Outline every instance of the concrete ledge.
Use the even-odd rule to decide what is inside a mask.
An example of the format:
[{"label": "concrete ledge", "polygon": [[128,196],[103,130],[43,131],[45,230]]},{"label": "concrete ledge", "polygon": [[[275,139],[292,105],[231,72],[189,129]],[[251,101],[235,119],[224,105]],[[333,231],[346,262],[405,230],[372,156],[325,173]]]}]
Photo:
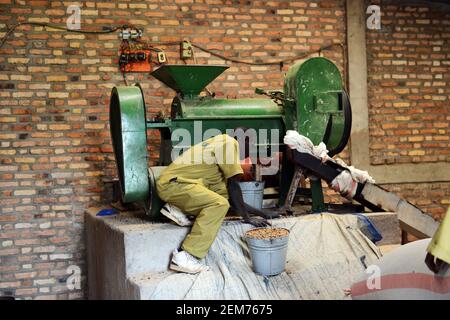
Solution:
[{"label": "concrete ledge", "polygon": [[95,217],[100,208],[90,208],[85,212],[86,229],[89,291],[88,295],[89,299],[126,299],[132,297],[134,290],[126,279],[145,272],[160,272],[167,271],[171,252],[180,245],[190,228],[184,228],[169,224],[154,223],[144,219],[139,214],[131,213],[122,213],[118,216]]},{"label": "concrete ledge", "polygon": [[377,243],[377,246],[392,245],[397,245],[401,243],[401,231],[397,213],[393,212],[378,212],[374,213],[365,213],[364,215],[368,217],[383,236],[383,239]]},{"label": "concrete ledge", "polygon": [[[181,287],[190,287],[191,282],[198,286],[197,278],[175,273],[168,270],[169,259],[172,251],[180,245],[189,230],[169,223],[154,223],[144,219],[137,213],[123,213],[113,216],[99,217],[95,215],[101,208],[91,208],[85,214],[86,219],[88,276],[88,299],[150,299],[161,296],[177,299],[183,297],[174,295],[180,293],[168,282],[175,281]],[[345,268],[347,274],[341,279],[332,279],[334,289],[327,293],[339,298],[340,291],[336,287],[338,281],[341,286],[347,284],[349,279],[363,267],[350,246],[356,245],[356,252],[364,252],[369,264],[378,253],[375,247],[361,236],[356,229],[356,218],[350,217],[341,219],[330,217],[324,220],[318,215],[304,215],[300,216],[273,220],[274,226],[293,225],[298,221],[295,241],[301,241],[298,245],[302,247],[311,245],[323,248],[319,254],[314,250],[310,253],[296,250],[291,251],[291,270],[272,280],[278,286],[275,292],[264,293],[254,292],[248,298],[254,298],[262,294],[281,294],[291,297],[308,295],[304,298],[316,298],[305,292],[312,289],[301,288],[302,292],[291,293],[290,289],[295,281],[314,281],[306,286],[315,286],[319,289],[331,285],[318,274],[308,279],[316,272],[337,272],[336,268]],[[216,241],[206,259],[208,264],[217,269],[204,280],[208,283],[215,284],[223,280],[231,290],[243,290],[243,280],[258,283],[262,279],[251,271],[248,253],[246,247],[236,235],[240,235],[252,227],[238,222],[225,222]],[[384,236],[383,244],[392,244],[399,238],[398,225],[395,213],[369,213],[369,217]],[[346,255],[344,262],[327,261],[335,255],[326,253],[330,250],[341,258]],[[345,242],[341,243],[335,241],[344,237],[359,239],[351,245]],[[317,233],[319,227],[321,231],[327,225],[331,233],[321,235]],[[222,294],[226,296],[230,293],[215,293],[205,293],[205,299]],[[223,269],[227,265],[240,264],[239,270]],[[338,235],[341,231],[353,235]],[[229,272],[240,274],[237,278]],[[221,277],[226,274],[228,281]],[[340,267],[336,263],[343,263]],[[314,278],[323,280],[310,280]]]}]

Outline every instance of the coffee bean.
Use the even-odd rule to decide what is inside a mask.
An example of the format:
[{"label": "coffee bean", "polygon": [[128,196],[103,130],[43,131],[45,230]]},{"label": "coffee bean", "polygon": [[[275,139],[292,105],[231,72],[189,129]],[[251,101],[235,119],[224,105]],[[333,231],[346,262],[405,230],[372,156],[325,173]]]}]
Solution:
[{"label": "coffee bean", "polygon": [[246,236],[250,238],[263,239],[269,239],[283,237],[288,236],[289,232],[287,229],[281,228],[260,228],[256,229],[250,230],[246,232]]}]

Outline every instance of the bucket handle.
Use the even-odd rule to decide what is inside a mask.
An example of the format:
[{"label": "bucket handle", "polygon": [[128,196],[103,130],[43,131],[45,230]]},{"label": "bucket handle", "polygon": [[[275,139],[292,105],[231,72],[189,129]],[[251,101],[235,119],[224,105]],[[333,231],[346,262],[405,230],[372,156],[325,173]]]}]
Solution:
[{"label": "bucket handle", "polygon": [[289,228],[287,228],[290,234],[291,231],[298,222],[300,220],[298,220]]}]

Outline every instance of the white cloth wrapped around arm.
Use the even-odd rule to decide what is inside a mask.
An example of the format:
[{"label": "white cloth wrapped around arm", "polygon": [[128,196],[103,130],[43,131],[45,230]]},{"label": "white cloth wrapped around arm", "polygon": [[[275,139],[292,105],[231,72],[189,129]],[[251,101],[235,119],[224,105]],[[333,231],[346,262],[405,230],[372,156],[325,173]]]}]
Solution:
[{"label": "white cloth wrapped around arm", "polygon": [[355,196],[358,184],[353,178],[350,172],[346,170],[344,170],[337,176],[333,180],[330,185],[332,189],[338,192],[344,197],[348,199],[352,199]]},{"label": "white cloth wrapped around arm", "polygon": [[300,134],[296,131],[292,130],[288,130],[284,138],[284,144],[288,146],[289,148],[297,150],[298,152],[307,153],[321,158],[323,162],[331,158],[328,155],[328,151],[325,144],[321,141],[316,147],[309,138]]},{"label": "white cloth wrapped around arm", "polygon": [[[375,183],[375,180],[365,171],[356,168],[352,166],[348,166],[343,160],[338,158],[334,161],[346,169],[337,176],[335,178],[330,185],[332,189],[338,192],[347,199],[351,199],[355,196],[358,184],[359,183],[367,183],[365,182]],[[315,146],[310,139],[293,130],[288,130],[284,138],[284,144],[291,148],[303,153],[307,153],[315,156],[321,158],[323,163],[328,160],[332,160],[328,155],[328,151],[325,144],[322,141],[319,145]]]},{"label": "white cloth wrapped around arm", "polygon": [[330,185],[332,189],[338,192],[347,199],[351,199],[355,196],[358,184],[359,183],[364,183],[368,182],[371,183],[375,183],[375,180],[365,171],[347,165],[343,160],[338,158],[335,162],[347,169],[342,172],[332,181]]},{"label": "white cloth wrapped around arm", "polygon": [[348,166],[342,159],[338,158],[334,161],[343,167],[349,170],[351,175],[356,182],[363,183],[369,182],[370,183],[375,183],[375,180],[371,177],[367,171],[364,171],[356,168],[352,166]]}]

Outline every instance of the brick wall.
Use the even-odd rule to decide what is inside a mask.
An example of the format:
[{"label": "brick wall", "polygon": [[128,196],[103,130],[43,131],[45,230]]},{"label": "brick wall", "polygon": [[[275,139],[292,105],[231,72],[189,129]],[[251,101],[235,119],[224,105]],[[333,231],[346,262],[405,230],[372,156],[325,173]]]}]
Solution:
[{"label": "brick wall", "polygon": [[[23,298],[85,298],[85,273],[83,227],[84,208],[109,200],[110,190],[103,182],[115,176],[115,166],[110,142],[108,122],[108,101],[111,87],[124,84],[117,67],[117,51],[119,44],[117,34],[99,35],[75,34],[27,26],[19,28],[0,51],[0,292]],[[345,42],[345,14],[343,1],[210,1],[168,0],[163,2],[145,1],[83,1],[81,27],[94,27],[130,22],[144,29],[145,41],[176,41],[187,38],[194,43],[218,50],[231,57],[254,60],[284,58],[334,42]],[[209,88],[220,96],[231,97],[253,96],[254,87],[278,88],[282,86],[283,77],[278,67],[252,67],[241,65],[234,65]],[[4,33],[5,27],[19,21],[47,22],[64,24],[66,19],[66,6],[73,2],[43,1],[0,0],[0,32]],[[151,117],[161,110],[168,110],[173,93],[147,74],[128,75],[128,82],[140,81],[143,85]],[[80,266],[83,277],[81,290],[68,290],[66,284],[67,268],[72,265]],[[169,61],[177,63],[178,47],[162,47],[168,53]],[[198,63],[224,63],[197,51]],[[340,50],[324,53],[343,67]],[[153,147],[152,160],[157,156]]]},{"label": "brick wall", "polygon": [[382,29],[367,31],[369,107],[370,114],[371,164],[381,164],[450,161],[450,106],[449,102],[450,72],[450,10],[448,5],[404,5],[399,1],[384,1],[381,7],[382,17]]},{"label": "brick wall", "polygon": [[[370,30],[366,31],[367,45],[370,151],[370,159],[372,165],[389,164],[439,162],[450,162],[450,105],[449,101],[450,75],[450,7],[441,3],[430,3],[408,4],[402,1],[388,1],[366,1],[366,4],[381,4],[381,30]],[[395,192],[437,218],[441,218],[450,204],[450,182],[431,183],[384,185],[387,189]]]},{"label": "brick wall", "polygon": [[[0,293],[14,295],[21,298],[85,298],[85,274],[83,224],[84,208],[109,201],[111,189],[103,182],[115,177],[115,166],[109,137],[108,108],[110,88],[124,83],[117,69],[118,34],[100,35],[70,34],[54,30],[46,31],[39,27],[21,27],[0,51]],[[449,83],[448,12],[433,5],[404,6],[382,1],[382,31],[367,31],[371,164],[449,161],[449,119],[448,89]],[[345,42],[345,14],[344,1],[199,1],[180,0],[163,2],[143,1],[102,1],[82,2],[82,28],[131,22],[144,29],[144,39],[152,41],[178,41],[184,38],[235,58],[257,60],[284,58],[334,42]],[[253,67],[233,64],[210,88],[222,97],[251,97],[255,87],[278,88],[282,86],[283,76],[278,67]],[[0,34],[15,21],[35,21],[65,24],[67,6],[73,2],[0,0]],[[384,185],[438,218],[450,203],[450,182],[435,183]],[[143,84],[150,117],[162,110],[167,112],[174,93],[146,74],[127,75],[129,83],[137,81]],[[71,265],[80,266],[83,276],[81,290],[68,290],[66,285],[67,269]],[[198,63],[224,63],[196,50]],[[178,47],[163,47],[172,63],[178,63]],[[324,53],[343,68],[340,50]],[[151,162],[157,159],[157,149],[155,145],[151,150]],[[158,140],[157,132],[152,132],[150,140]]]}]

